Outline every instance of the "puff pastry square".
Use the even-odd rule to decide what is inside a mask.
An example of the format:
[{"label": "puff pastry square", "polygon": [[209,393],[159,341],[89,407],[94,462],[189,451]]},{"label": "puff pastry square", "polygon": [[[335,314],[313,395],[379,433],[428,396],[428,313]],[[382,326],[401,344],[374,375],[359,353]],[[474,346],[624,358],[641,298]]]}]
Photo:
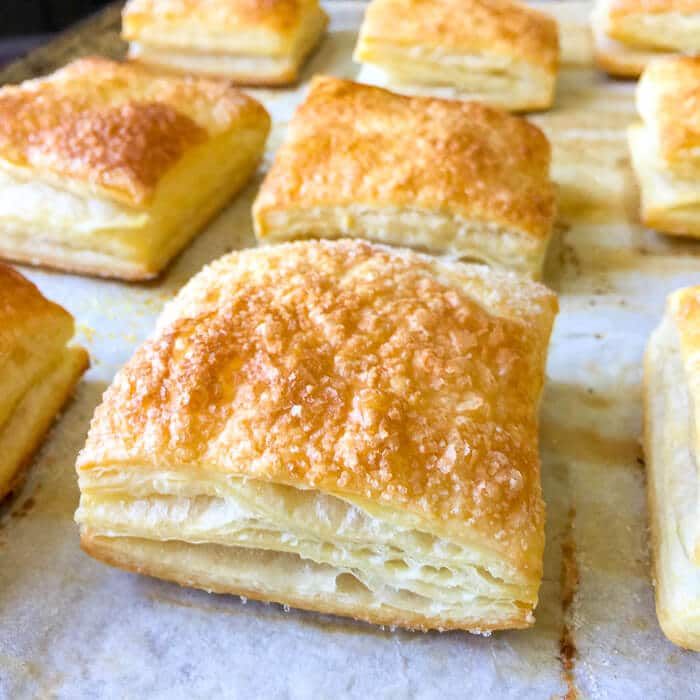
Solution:
[{"label": "puff pastry square", "polygon": [[698,468],[700,461],[700,296],[700,286],[680,290],[669,297],[663,321],[650,340],[645,359],[645,405],[644,442],[646,457],[649,507],[655,582],[657,614],[665,634],[677,645],[700,651],[700,510]]},{"label": "puff pastry square", "polygon": [[412,93],[428,92],[439,96],[476,99],[514,111],[546,109],[553,104],[559,57],[558,29],[554,19],[526,5],[508,0],[372,0],[367,9],[354,56],[356,61],[376,66],[386,73],[391,87]]},{"label": "puff pastry square", "polygon": [[318,43],[328,23],[328,17],[317,0],[128,0],[123,12],[122,35],[129,43],[129,58],[160,68],[180,72],[225,78],[238,84],[253,85],[281,85],[296,82],[305,59]]},{"label": "puff pastry square", "polygon": [[88,355],[83,348],[69,344],[74,333],[73,317],[60,306],[47,300],[31,282],[8,266],[0,263],[0,456],[0,501],[20,483],[24,470],[36,449],[80,377],[88,366]]},{"label": "puff pastry square", "polygon": [[357,237],[485,262],[536,277],[540,275],[555,217],[555,192],[549,177],[550,146],[542,131],[525,120],[478,103],[396,95],[383,89],[328,77],[316,77],[306,102],[298,109],[289,126],[287,136],[261,188],[253,208],[256,233],[260,241],[271,242],[304,237]]},{"label": "puff pastry square", "polygon": [[165,311],[154,335],[115,378],[94,418],[78,466],[81,500],[77,515],[84,550],[110,564],[212,591],[233,593],[373,622],[419,628],[485,630],[531,626],[542,572],[544,510],[540,487],[537,414],[550,332],[557,306],[555,295],[541,285],[482,266],[448,263],[419,254],[346,239],[339,241],[307,241],[243,251],[222,258],[196,276]]},{"label": "puff pastry square", "polygon": [[592,27],[596,47],[595,54],[598,65],[609,74],[620,77],[638,77],[651,60],[679,53],[695,53],[700,51],[700,0],[596,0],[592,18]]},{"label": "puff pastry square", "polygon": [[637,88],[637,108],[642,120],[629,128],[629,140],[633,167],[639,183],[641,195],[641,216],[643,223],[664,233],[695,237],[700,237],[700,108],[700,58],[673,57],[652,61],[644,72]]},{"label": "puff pastry square", "polygon": [[83,58],[47,77],[0,89],[0,257],[82,273],[136,280],[155,277],[249,179],[260,161],[271,120],[261,105],[241,92],[220,82],[157,76],[140,68],[98,58]]}]

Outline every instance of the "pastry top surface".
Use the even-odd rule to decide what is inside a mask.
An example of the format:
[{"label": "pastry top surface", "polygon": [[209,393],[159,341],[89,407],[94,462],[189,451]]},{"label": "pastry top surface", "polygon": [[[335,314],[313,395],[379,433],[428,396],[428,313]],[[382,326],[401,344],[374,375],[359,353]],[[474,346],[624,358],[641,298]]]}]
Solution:
[{"label": "pastry top surface", "polygon": [[[26,345],[26,341],[31,339],[37,329],[48,330],[52,334],[67,339],[73,334],[73,318],[63,307],[46,299],[35,285],[14,269],[0,262],[0,370],[4,361],[19,345]],[[36,351],[41,352],[42,347],[37,347]]]},{"label": "pastry top surface", "polygon": [[559,58],[558,25],[553,18],[523,4],[509,0],[373,0],[368,7],[361,32],[361,41],[388,42],[409,47],[413,45],[430,46],[447,50],[453,53],[471,54],[480,52],[504,55],[540,66],[549,72],[556,72]]},{"label": "pastry top surface", "polygon": [[640,14],[687,13],[695,13],[700,12],[700,0],[605,0],[606,10],[610,18],[623,17],[636,14]]},{"label": "pastry top surface", "polygon": [[550,147],[546,137],[537,127],[523,119],[479,103],[397,95],[384,89],[324,76],[314,78],[309,95],[292,118],[286,137],[262,186],[254,207],[257,217],[266,211],[300,207],[371,205],[446,211],[465,218],[498,223],[539,239],[549,237],[555,211],[555,191],[549,177]]},{"label": "pastry top surface", "polygon": [[466,526],[480,531],[510,560],[536,568],[544,510],[540,491],[537,412],[550,331],[557,308],[556,295],[540,285],[477,265],[447,264],[426,256],[348,239],[295,243],[231,253],[203,270],[188,284],[162,315],[155,333],[118,374],[95,415],[77,467],[82,471],[118,467],[125,476],[131,470],[177,470],[196,481],[198,473],[217,472],[318,490],[408,512],[459,534]]},{"label": "pastry top surface", "polygon": [[239,90],[217,81],[156,75],[136,66],[94,57],[77,60],[47,77],[0,89],[0,167],[41,179],[67,179],[84,187],[86,193],[93,193],[134,206],[147,204],[161,179],[189,150],[230,129],[246,129],[269,123],[269,117],[262,106]]},{"label": "pastry top surface", "polygon": [[322,12],[318,0],[128,0],[123,13],[123,35],[126,40],[144,41],[163,46],[195,46],[202,49],[217,50],[247,51],[251,53],[278,54],[291,52],[298,41],[310,19]]},{"label": "pastry top surface", "polygon": [[699,159],[700,153],[694,152],[700,149],[700,57],[686,57],[677,56],[656,59],[649,64],[643,73],[637,88],[637,107],[648,128],[653,131],[662,158],[669,162],[685,159]]}]

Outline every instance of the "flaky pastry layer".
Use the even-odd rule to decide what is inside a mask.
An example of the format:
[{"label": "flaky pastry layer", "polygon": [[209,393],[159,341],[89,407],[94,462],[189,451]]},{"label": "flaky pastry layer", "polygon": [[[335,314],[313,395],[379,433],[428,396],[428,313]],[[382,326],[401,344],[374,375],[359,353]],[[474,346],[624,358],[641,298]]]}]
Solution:
[{"label": "flaky pastry layer", "polygon": [[307,57],[316,46],[328,23],[327,15],[318,7],[305,22],[304,28],[293,45],[284,53],[262,53],[260,44],[249,45],[242,46],[235,52],[210,50],[199,36],[196,44],[173,45],[168,41],[150,40],[132,41],[129,46],[129,56],[132,60],[159,68],[182,73],[225,78],[239,85],[281,85],[296,81],[301,67]]},{"label": "flaky pastry layer", "polygon": [[21,469],[27,462],[79,377],[87,367],[88,359],[84,349],[66,347],[74,332],[73,319],[65,309],[46,299],[34,285],[19,273],[0,263],[0,455],[0,499],[13,489],[21,475]]},{"label": "flaky pastry layer", "polygon": [[[396,615],[395,625],[415,617],[415,626],[482,629],[531,623],[541,572],[543,511],[539,484],[536,416],[548,339],[557,302],[546,289],[515,276],[350,240],[286,244],[229,255],[195,277],[161,316],[154,336],[116,378],[94,420],[78,465],[82,504],[77,514],[88,550],[121,565],[216,590],[228,590],[372,620]],[[308,574],[307,593],[295,595],[273,573],[277,560]],[[203,562],[211,556],[221,563],[220,573],[199,579],[189,568],[193,556]],[[339,578],[352,586],[356,600],[329,602],[335,588],[315,590]],[[261,561],[257,581],[243,572],[250,561]]]},{"label": "flaky pastry layer", "polygon": [[[88,353],[82,347],[67,347],[57,357],[52,355],[49,367],[42,372],[37,373],[32,384],[17,401],[7,419],[0,423],[0,452],[3,456],[0,465],[0,500],[18,487],[24,475],[24,471],[45,435],[89,364]],[[0,380],[0,386],[4,386]]]},{"label": "flaky pastry layer", "polygon": [[694,52],[700,49],[700,4],[692,9],[674,9],[671,3],[665,3],[668,7],[667,11],[660,11],[660,6],[654,7],[649,3],[635,7],[622,7],[628,4],[609,0],[597,0],[591,21],[595,45],[595,57],[599,67],[611,75],[626,78],[638,78],[650,63],[656,59],[669,57],[679,52]]},{"label": "flaky pastry layer", "polygon": [[[412,48],[385,46],[365,47],[362,59],[364,66],[357,80],[387,87],[400,94],[431,96],[450,99],[474,100],[515,112],[534,111],[551,107],[555,97],[556,74],[551,74],[538,67],[504,57],[485,54],[473,55],[446,54],[441,50],[417,50]],[[360,61],[361,56],[357,53],[356,60]]]},{"label": "flaky pastry layer", "polygon": [[308,44],[313,44],[329,19],[317,0],[203,0],[129,0],[125,6],[122,19],[122,35],[126,40],[140,42],[156,47],[195,51],[210,54],[282,57],[299,55]]},{"label": "flaky pastry layer", "polygon": [[414,208],[352,206],[342,207],[313,207],[269,212],[258,229],[260,238],[274,242],[292,239],[357,237],[388,244],[436,252],[464,260],[483,262],[500,269],[515,271],[534,279],[540,279],[549,240],[537,240],[523,232],[502,227],[495,223],[475,220],[467,220],[436,211],[424,211]]},{"label": "flaky pastry layer", "polygon": [[556,74],[559,56],[557,23],[547,15],[520,3],[506,0],[379,0],[373,0],[367,10],[358,41],[356,56],[359,61],[375,62],[366,54],[388,47],[402,48],[407,52],[416,51],[410,57],[420,59],[421,52],[442,51],[447,55],[462,56],[486,56],[495,61],[498,57],[511,62],[521,61],[540,68],[548,74]]},{"label": "flaky pastry layer", "polygon": [[246,184],[257,168],[263,153],[267,130],[264,123],[260,129],[223,135],[190,153],[163,180],[149,206],[137,209],[95,197],[83,197],[44,183],[18,178],[0,171],[0,256],[6,259],[87,274],[134,280],[154,278],[167,264]]},{"label": "flaky pastry layer", "polygon": [[[0,132],[0,254],[6,259],[125,279],[144,279],[156,276],[172,257],[245,185],[261,158],[271,122],[262,105],[227,85],[213,81],[156,76],[142,69],[101,59],[80,59],[47,78],[0,90],[0,110],[9,111]],[[180,134],[178,124],[187,130]]]},{"label": "flaky pastry layer", "polygon": [[205,544],[194,545],[178,541],[159,541],[124,537],[116,538],[102,537],[85,530],[81,534],[81,546],[88,554],[113,566],[213,592],[238,595],[248,598],[279,603],[317,612],[340,615],[372,623],[422,630],[437,629],[441,630],[464,629],[477,633],[487,633],[492,630],[525,628],[532,625],[534,618],[529,610],[487,599],[473,600],[467,605],[437,605],[428,598],[401,590],[384,589],[374,592],[346,570],[319,564],[280,552]]}]

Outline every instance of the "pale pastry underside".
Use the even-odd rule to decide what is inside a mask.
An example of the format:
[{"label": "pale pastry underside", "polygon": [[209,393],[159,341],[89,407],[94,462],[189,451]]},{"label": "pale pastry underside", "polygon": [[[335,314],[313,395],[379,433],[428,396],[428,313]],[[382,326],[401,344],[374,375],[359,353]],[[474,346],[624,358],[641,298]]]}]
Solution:
[{"label": "pale pastry underside", "polygon": [[80,347],[68,347],[50,355],[47,363],[35,372],[32,381],[15,403],[4,421],[0,422],[0,453],[3,457],[0,461],[0,499],[15,487],[22,474],[21,469],[25,466],[80,376],[86,368],[88,363],[87,353]]},{"label": "pale pastry underside", "polygon": [[664,166],[661,156],[656,145],[656,140],[645,126],[641,124],[631,125],[628,133],[632,163],[640,187],[642,221],[647,225],[664,233],[700,237],[700,178],[681,175]]},{"label": "pale pastry underside", "polygon": [[400,93],[434,95],[440,97],[462,99],[478,99],[494,106],[516,111],[542,109],[551,107],[554,97],[556,74],[517,58],[493,53],[475,53],[471,54],[451,53],[437,47],[405,46],[385,42],[381,43],[364,39],[358,47],[355,57],[356,61],[374,66],[386,74],[385,82]]},{"label": "pale pastry underside", "polygon": [[97,479],[81,474],[81,505],[76,517],[83,527],[83,544],[90,553],[117,565],[212,591],[233,593],[376,622],[422,628],[488,630],[497,628],[529,626],[537,596],[537,584],[508,566],[497,554],[481,547],[476,536],[468,543],[438,536],[409,516],[374,506],[361,505],[316,491],[235,478],[187,478],[175,471],[129,477],[110,475],[107,467]]},{"label": "pale pastry underside", "polygon": [[32,178],[30,172],[0,168],[0,257],[14,261],[103,276],[127,279],[146,279],[154,277],[246,183],[256,168],[264,147],[265,131],[239,131],[218,137],[192,150],[160,183],[151,202],[143,208],[135,208],[86,193],[82,195]]},{"label": "pale pastry underside", "polygon": [[659,621],[666,635],[675,643],[690,649],[700,650],[700,571],[693,560],[698,519],[697,480],[697,455],[693,447],[691,424],[691,403],[680,351],[678,330],[673,319],[667,316],[652,337],[647,352],[645,372],[645,441],[649,505],[654,563],[657,612]]},{"label": "pale pastry underside", "polygon": [[336,238],[347,237],[366,238],[377,242],[414,248],[465,260],[471,260],[486,263],[497,268],[513,270],[534,279],[540,278],[550,237],[541,238],[517,231],[493,222],[470,220],[437,211],[394,207],[374,207],[359,205],[349,205],[272,210],[259,214],[256,220],[257,235],[261,241],[278,241],[308,238]]}]

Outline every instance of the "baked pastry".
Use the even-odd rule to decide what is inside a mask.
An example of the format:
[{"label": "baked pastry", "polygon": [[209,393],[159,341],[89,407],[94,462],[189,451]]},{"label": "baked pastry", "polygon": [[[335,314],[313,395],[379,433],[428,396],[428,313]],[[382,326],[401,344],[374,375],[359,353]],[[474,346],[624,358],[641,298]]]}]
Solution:
[{"label": "baked pastry", "polygon": [[82,273],[127,279],[154,278],[173,256],[177,254],[250,178],[262,155],[270,121],[265,109],[253,99],[220,82],[155,76],[144,69],[99,58],[79,59],[48,77],[0,89],[0,257]]},{"label": "baked pastry", "polygon": [[73,317],[60,306],[47,300],[33,284],[16,271],[0,263],[0,455],[0,500],[18,486],[26,466],[80,377],[88,366],[88,356],[83,348],[69,344],[74,332]]},{"label": "baked pastry", "polygon": [[216,592],[238,594],[379,623],[419,628],[486,630],[531,626],[542,572],[544,509],[540,490],[537,410],[556,298],[548,289],[514,275],[353,240],[300,242],[231,253],[197,275],[165,311],[155,333],[116,377],[94,417],[78,466],[81,499],[77,517],[85,551],[116,566]]},{"label": "baked pastry", "polygon": [[637,88],[637,109],[643,121],[629,127],[629,140],[633,167],[638,180],[641,194],[641,218],[644,224],[665,233],[696,237],[700,236],[700,111],[698,107],[700,96],[700,58],[681,57],[654,60],[644,72]]},{"label": "baked pastry", "polygon": [[305,59],[318,43],[328,23],[328,16],[315,0],[128,0],[123,12],[122,37],[129,42],[129,57],[140,62],[174,71],[225,78],[238,84],[253,85],[281,85],[296,82]]},{"label": "baked pastry", "polygon": [[645,405],[644,438],[657,614],[663,630],[671,641],[686,648],[700,650],[700,521],[698,480],[700,416],[700,286],[680,290],[669,297],[663,321],[651,337],[645,359]]},{"label": "baked pastry", "polygon": [[256,234],[261,242],[272,242],[303,237],[358,237],[481,261],[536,277],[540,274],[551,233],[555,214],[555,192],[549,177],[550,145],[541,130],[524,120],[481,104],[420,97],[399,96],[383,89],[328,77],[314,78],[309,95],[292,119],[286,137],[261,188],[253,208]]},{"label": "baked pastry", "polygon": [[387,75],[389,87],[414,94],[426,92],[437,96],[476,99],[514,111],[547,109],[553,104],[559,57],[558,29],[555,20],[543,13],[512,0],[372,0],[367,9],[354,56],[355,61],[379,67]]},{"label": "baked pastry", "polygon": [[692,53],[700,51],[700,0],[596,0],[592,18],[592,28],[596,46],[595,53],[598,66],[613,76],[634,78],[639,76],[651,60],[678,53]]}]

